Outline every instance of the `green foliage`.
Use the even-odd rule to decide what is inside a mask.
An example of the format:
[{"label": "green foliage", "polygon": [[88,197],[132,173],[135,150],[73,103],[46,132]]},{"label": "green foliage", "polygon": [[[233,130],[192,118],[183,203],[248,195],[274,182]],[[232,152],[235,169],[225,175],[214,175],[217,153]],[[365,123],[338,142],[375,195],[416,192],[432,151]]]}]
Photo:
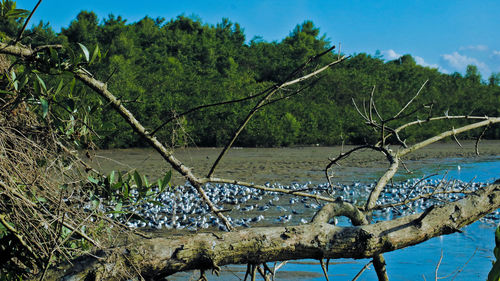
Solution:
[{"label": "green foliage", "polygon": [[492,268],[488,275],[488,281],[496,281],[500,280],[500,226],[496,228],[495,235],[495,244],[494,253],[496,260],[493,264]]},{"label": "green foliage", "polygon": [[7,39],[11,39],[16,36],[20,26],[23,19],[29,15],[29,11],[22,9],[16,9],[16,1],[6,0],[0,0],[0,41],[3,41]]},{"label": "green foliage", "polygon": [[166,172],[164,176],[159,178],[156,183],[149,183],[147,177],[135,170],[124,175],[119,172],[112,171],[109,175],[105,176],[101,175],[88,176],[87,180],[91,191],[92,209],[100,209],[104,208],[107,214],[112,214],[116,216],[127,215],[134,215],[133,206],[140,206],[145,203],[158,204],[157,197],[168,188],[171,188],[170,182],[172,174],[171,171]]},{"label": "green foliage", "polygon": [[[119,16],[111,15],[100,22],[94,12],[84,10],[59,34],[55,34],[48,25],[40,24],[32,28],[35,35],[22,40],[34,46],[51,42],[63,43],[70,51],[41,53],[52,67],[48,72],[60,69],[83,66],[107,85],[145,126],[151,131],[163,125],[156,135],[161,141],[177,145],[220,146],[225,144],[255,101],[201,109],[165,124],[167,120],[198,106],[248,97],[286,78],[292,70],[312,56],[327,49],[332,44],[310,20],[296,26],[283,41],[266,42],[256,37],[246,44],[243,30],[238,24],[225,19],[215,25],[207,25],[197,18],[181,16],[170,20],[146,17],[137,22],[129,23]],[[432,112],[424,110],[399,122],[437,116],[447,112],[451,115],[477,114],[495,116],[500,115],[500,88],[496,73],[484,85],[477,67],[469,66],[464,77],[457,73],[450,75],[440,73],[435,69],[417,65],[413,57],[407,54],[396,60],[385,62],[380,54],[373,57],[362,52],[326,72],[321,80],[300,94],[265,107],[250,123],[235,144],[242,146],[279,146],[317,144],[364,143],[372,138],[372,134],[354,109],[352,99],[361,102],[367,99],[372,89],[376,85],[375,100],[381,114],[386,118],[399,111],[414,94],[425,80],[430,80],[410,112],[423,104],[432,104]],[[85,127],[86,132],[93,131],[100,136],[95,143],[102,148],[142,146],[146,145],[112,109],[78,82],[64,80],[62,89],[57,90],[60,80],[39,74],[46,87],[40,81],[35,88],[57,94],[50,98],[48,92],[38,99],[40,113],[49,115],[61,111],[55,107],[61,104],[68,110],[76,110],[80,118],[86,118],[91,127]],[[465,123],[458,121],[454,123],[439,122],[416,128],[403,134],[410,140],[416,140]],[[308,69],[312,69],[335,59],[338,55],[330,53]],[[500,138],[500,128],[490,128],[484,138]],[[67,131],[76,131],[70,118],[59,118],[71,121],[60,127]],[[479,132],[471,132],[464,137],[472,137]],[[60,92],[67,92],[70,96],[62,97]],[[280,91],[281,96],[288,94]]]}]

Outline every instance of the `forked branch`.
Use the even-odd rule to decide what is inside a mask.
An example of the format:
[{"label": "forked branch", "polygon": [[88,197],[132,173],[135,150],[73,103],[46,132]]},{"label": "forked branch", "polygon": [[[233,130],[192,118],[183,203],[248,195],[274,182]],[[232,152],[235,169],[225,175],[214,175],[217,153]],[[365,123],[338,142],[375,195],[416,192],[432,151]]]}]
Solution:
[{"label": "forked branch", "polygon": [[275,84],[269,92],[265,94],[259,102],[252,108],[238,128],[234,133],[230,140],[223,149],[216,160],[214,162],[211,168],[206,177],[208,178],[212,177],[219,163],[224,156],[228,150],[234,143],[243,130],[258,110],[264,105],[269,102],[269,100],[274,94],[280,90],[292,85],[305,81],[321,73],[331,67],[343,61],[348,57],[342,56],[337,59],[338,60],[332,62],[317,70],[293,80],[289,80],[294,76],[304,70],[307,65],[312,61],[317,59],[333,50],[336,47],[334,46],[322,53],[312,57],[305,63],[293,71],[283,82]]}]

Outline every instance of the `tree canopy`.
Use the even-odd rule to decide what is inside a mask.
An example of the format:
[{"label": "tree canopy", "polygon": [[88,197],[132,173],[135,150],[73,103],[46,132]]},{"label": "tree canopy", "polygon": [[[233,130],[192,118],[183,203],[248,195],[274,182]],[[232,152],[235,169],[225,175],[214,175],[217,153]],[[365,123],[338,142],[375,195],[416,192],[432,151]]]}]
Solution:
[{"label": "tree canopy", "polygon": [[[181,115],[194,107],[248,97],[279,81],[309,57],[328,49],[332,44],[313,22],[307,21],[297,25],[282,41],[267,42],[255,37],[247,43],[242,26],[225,18],[215,25],[203,23],[200,18],[181,16],[170,20],[146,17],[137,22],[129,23],[120,16],[110,15],[101,21],[93,11],[82,11],[68,26],[56,34],[48,24],[41,23],[33,27],[31,36],[25,36],[24,42],[34,45],[58,42],[68,46],[75,52],[79,51],[79,43],[93,51],[97,46],[102,52],[102,63],[92,65],[89,70],[107,83],[109,89],[120,93],[119,97],[146,126],[153,131],[169,119],[173,119],[155,134],[162,140],[173,140],[176,144],[206,146],[221,146],[230,138],[230,134],[244,117],[242,113],[249,108],[249,103],[238,109],[230,106],[206,108],[186,115]],[[483,81],[476,66],[469,65],[464,76],[457,73],[449,75],[417,64],[409,53],[387,63],[380,54],[373,56],[361,53],[352,55],[348,60],[332,69],[306,90],[276,105],[270,105],[260,112],[236,142],[241,146],[281,146],[314,144],[333,145],[343,143],[365,143],[369,131],[359,126],[360,117],[356,115],[351,99],[360,100],[375,88],[375,101],[383,101],[386,114],[391,114],[403,105],[424,80],[430,79],[422,94],[423,103],[432,104],[432,110],[438,115],[450,109],[450,114],[470,114],[476,112],[492,116],[500,114],[500,89],[497,79],[498,74],[493,73],[487,81]],[[102,147],[121,147],[144,146],[144,141],[132,133],[131,129],[103,103],[95,99],[95,112],[92,116],[95,129],[101,137],[97,144]],[[425,128],[408,137],[429,136],[443,129],[445,125],[437,124],[431,128]],[[12,35],[16,22],[12,20],[1,28],[3,33]],[[494,129],[486,133],[486,138],[500,138],[500,130]],[[336,55],[332,53],[319,60],[318,65]],[[346,116],[346,120],[337,117]]]}]

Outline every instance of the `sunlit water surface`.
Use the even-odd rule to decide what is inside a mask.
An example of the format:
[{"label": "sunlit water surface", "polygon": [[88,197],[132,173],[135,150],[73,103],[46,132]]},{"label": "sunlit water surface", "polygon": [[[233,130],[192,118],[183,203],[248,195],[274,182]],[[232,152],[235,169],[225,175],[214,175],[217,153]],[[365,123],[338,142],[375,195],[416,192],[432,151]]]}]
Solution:
[{"label": "sunlit water surface", "polygon": [[[489,271],[494,260],[493,250],[494,246],[494,232],[496,224],[479,221],[462,229],[462,233],[458,233],[436,237],[418,245],[384,254],[387,264],[387,270],[391,280],[435,280],[436,276],[441,280],[486,280]],[[414,171],[411,177],[421,177],[439,171],[435,178],[457,179],[465,181],[492,182],[500,177],[500,157],[492,157],[478,162],[459,158],[447,159],[443,161],[435,161]],[[299,261],[291,261],[279,270],[276,276],[277,280],[325,280],[319,263],[315,260],[303,260]],[[357,273],[370,261],[369,259],[355,260],[349,259],[331,260],[328,273],[330,280],[352,280]],[[225,266],[221,277],[208,275],[209,280],[243,280],[246,269],[244,265]],[[365,270],[358,280],[378,280],[372,265]],[[198,273],[191,272],[177,274],[169,278],[169,280],[187,280],[195,277]],[[375,180],[381,173],[366,175],[363,181],[369,182]],[[396,179],[407,179],[408,175],[396,175]],[[269,263],[271,269],[274,263]],[[341,225],[346,222],[339,221]]]}]

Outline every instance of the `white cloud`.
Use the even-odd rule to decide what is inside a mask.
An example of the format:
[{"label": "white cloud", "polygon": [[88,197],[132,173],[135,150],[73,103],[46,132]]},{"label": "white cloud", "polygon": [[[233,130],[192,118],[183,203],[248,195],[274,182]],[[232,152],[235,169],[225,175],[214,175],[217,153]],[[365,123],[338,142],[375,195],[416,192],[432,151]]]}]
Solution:
[{"label": "white cloud", "polygon": [[500,58],[500,51],[494,50],[492,52],[492,57],[496,58]]},{"label": "white cloud", "polygon": [[490,73],[489,68],[485,63],[480,61],[475,58],[474,58],[459,54],[458,52],[454,52],[451,54],[445,54],[441,56],[444,62],[451,68],[458,71],[464,71],[467,65],[476,65],[482,74],[483,73]]},{"label": "white cloud", "polygon": [[[443,72],[447,73],[448,72],[437,64],[430,64],[426,62],[425,61],[422,57],[417,56],[413,56],[414,59],[417,64],[425,67],[436,68]],[[391,49],[380,52],[384,55],[384,56],[386,60],[394,60],[400,58],[402,55]]]},{"label": "white cloud", "polygon": [[484,45],[473,45],[469,46],[463,46],[458,49],[461,50],[465,50],[482,51],[486,51],[488,50],[488,46]]},{"label": "white cloud", "polygon": [[388,49],[390,50],[382,51],[382,53],[387,60],[394,60],[399,58],[403,55],[397,53],[392,49]]},{"label": "white cloud", "polygon": [[[416,56],[414,58],[417,64],[425,67],[435,68],[439,69],[440,68],[439,65],[435,64],[430,64],[426,62],[425,61],[422,57]],[[443,71],[443,69],[440,70]]]}]

